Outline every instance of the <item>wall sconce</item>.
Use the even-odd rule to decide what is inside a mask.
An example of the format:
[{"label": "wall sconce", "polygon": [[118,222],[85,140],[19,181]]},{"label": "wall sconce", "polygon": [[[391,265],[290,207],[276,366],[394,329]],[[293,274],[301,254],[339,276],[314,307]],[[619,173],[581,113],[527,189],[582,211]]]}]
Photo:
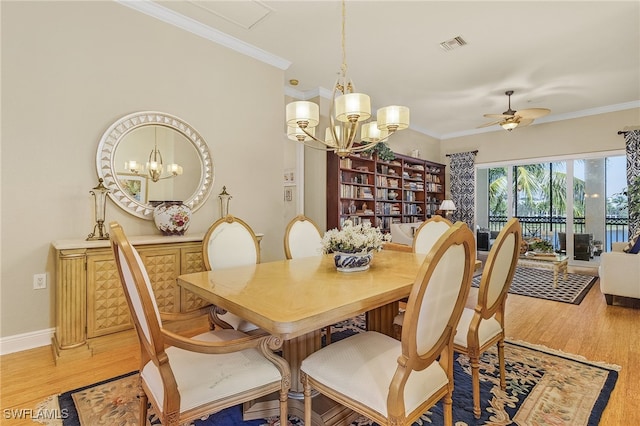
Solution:
[{"label": "wall sconce", "polygon": [[439,210],[444,211],[445,219],[449,216],[451,211],[455,211],[456,207],[453,201],[451,200],[445,199],[441,204],[439,208]]},{"label": "wall sconce", "polygon": [[230,200],[232,196],[226,192],[226,186],[223,186],[223,188],[222,192],[218,195],[220,202],[220,207],[221,217],[226,217],[229,213],[229,206]]},{"label": "wall sconce", "polygon": [[109,239],[109,234],[105,232],[105,226],[104,226],[106,207],[106,199],[107,195],[110,191],[104,186],[102,178],[99,178],[99,182],[97,186],[92,189],[90,193],[94,198],[94,219],[96,223],[94,227],[93,232],[89,234],[86,240],[105,240]]}]

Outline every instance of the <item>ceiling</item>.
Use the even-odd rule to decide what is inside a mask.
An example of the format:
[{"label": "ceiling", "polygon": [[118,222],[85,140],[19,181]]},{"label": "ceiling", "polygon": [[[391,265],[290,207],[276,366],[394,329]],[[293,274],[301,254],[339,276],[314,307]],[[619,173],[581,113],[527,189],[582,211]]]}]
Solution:
[{"label": "ceiling", "polygon": [[[442,139],[489,131],[504,131],[497,125],[481,129],[477,127],[492,120],[482,117],[486,113],[501,113],[508,108],[505,90],[515,90],[510,102],[513,109],[549,108],[552,112],[532,125],[607,112],[640,107],[640,1],[354,1],[346,3],[346,55],[349,75],[359,92],[370,94],[373,109],[392,104],[409,106],[411,113],[411,129]],[[329,97],[341,64],[341,3],[336,1],[164,1],[160,0],[141,2],[118,0],[123,4],[284,69],[285,93],[303,99],[321,95]],[[461,36],[467,44],[448,52],[439,43]],[[299,80],[298,86],[290,86],[289,79]],[[528,131],[525,126],[513,132]]]}]

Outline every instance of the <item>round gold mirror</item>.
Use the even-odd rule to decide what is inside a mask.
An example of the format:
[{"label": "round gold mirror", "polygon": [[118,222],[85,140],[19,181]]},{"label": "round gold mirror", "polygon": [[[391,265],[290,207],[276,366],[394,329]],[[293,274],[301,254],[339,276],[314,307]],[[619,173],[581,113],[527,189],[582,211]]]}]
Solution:
[{"label": "round gold mirror", "polygon": [[147,111],[130,114],[119,119],[109,127],[102,137],[98,147],[96,161],[98,175],[104,180],[104,184],[110,191],[109,195],[113,201],[126,211],[140,218],[152,220],[154,207],[162,201],[181,201],[194,211],[201,207],[208,197],[213,186],[214,170],[209,149],[205,141],[197,131],[184,121],[174,116],[159,112]]}]

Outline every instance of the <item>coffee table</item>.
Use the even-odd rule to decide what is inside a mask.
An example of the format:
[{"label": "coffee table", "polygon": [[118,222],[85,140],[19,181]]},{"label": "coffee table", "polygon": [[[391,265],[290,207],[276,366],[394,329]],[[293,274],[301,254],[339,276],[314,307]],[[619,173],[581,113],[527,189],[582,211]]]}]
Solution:
[{"label": "coffee table", "polygon": [[560,272],[564,272],[564,281],[566,281],[568,276],[568,257],[565,255],[550,253],[538,253],[528,252],[518,258],[518,266],[550,269],[554,272],[553,284],[554,288],[557,288],[558,280],[558,276]]}]

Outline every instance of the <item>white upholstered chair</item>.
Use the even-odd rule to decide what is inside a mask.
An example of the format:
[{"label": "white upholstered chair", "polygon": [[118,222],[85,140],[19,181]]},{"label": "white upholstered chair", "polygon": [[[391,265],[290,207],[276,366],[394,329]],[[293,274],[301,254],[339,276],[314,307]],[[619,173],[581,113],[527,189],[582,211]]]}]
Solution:
[{"label": "white upholstered chair", "polygon": [[284,245],[285,255],[287,259],[306,257],[318,256],[322,254],[322,248],[321,243],[322,239],[322,235],[316,223],[310,219],[303,215],[298,215],[289,222],[285,230]]},{"label": "white upholstered chair", "polygon": [[[214,222],[207,231],[203,239],[203,259],[206,270],[212,270],[260,263],[260,254],[259,245],[254,232],[248,224],[236,217],[229,215]],[[255,332],[260,329],[255,325],[234,314],[214,306],[211,312],[211,321],[217,326],[223,328],[232,328],[246,333]]]},{"label": "white upholstered chair", "polygon": [[110,237],[119,275],[139,340],[141,353],[140,382],[140,425],[147,425],[147,402],[150,401],[163,425],[174,425],[185,424],[211,413],[279,391],[280,416],[286,423],[287,415],[287,398],[290,385],[290,370],[287,362],[272,352],[280,347],[282,342],[274,336],[250,336],[236,330],[210,331],[191,338],[186,338],[163,328],[162,317],[158,310],[146,270],[136,250],[128,241],[121,227],[116,223],[112,223]]},{"label": "white upholstered chair", "polygon": [[514,275],[519,254],[522,235],[521,227],[517,218],[511,218],[500,232],[490,251],[483,271],[478,293],[477,305],[474,309],[464,308],[454,340],[454,349],[469,356],[472,373],[474,416],[480,418],[479,358],[481,354],[497,342],[501,388],[505,390],[504,331],[504,318],[507,295]]},{"label": "white upholstered chair", "polygon": [[444,234],[452,225],[451,221],[438,215],[435,215],[425,221],[416,229],[412,247],[413,247],[413,252],[418,253],[428,253],[440,236]]},{"label": "white upholstered chair", "polygon": [[[420,253],[424,254],[428,253],[441,236],[453,225],[449,220],[438,215],[435,215],[425,221],[416,229],[413,241],[412,250],[415,253]],[[404,312],[399,312],[395,317],[393,323],[394,332],[397,338],[400,338],[404,316]]]},{"label": "white upholstered chair", "polygon": [[316,390],[332,399],[382,425],[408,425],[417,419],[430,407],[443,399],[445,425],[452,425],[453,356],[453,337],[469,291],[475,262],[475,240],[467,225],[458,221],[437,241],[420,268],[409,296],[401,340],[372,331],[357,334],[329,345],[310,355],[301,363],[301,380],[304,386],[305,410],[305,424],[311,424],[312,391]]},{"label": "white upholstered chair", "polygon": [[[322,235],[316,223],[312,220],[303,215],[298,215],[289,222],[285,230],[284,243],[285,257],[289,259],[318,256],[322,255]],[[326,332],[326,342],[328,345],[331,341],[331,326],[327,326],[325,330]]]}]

